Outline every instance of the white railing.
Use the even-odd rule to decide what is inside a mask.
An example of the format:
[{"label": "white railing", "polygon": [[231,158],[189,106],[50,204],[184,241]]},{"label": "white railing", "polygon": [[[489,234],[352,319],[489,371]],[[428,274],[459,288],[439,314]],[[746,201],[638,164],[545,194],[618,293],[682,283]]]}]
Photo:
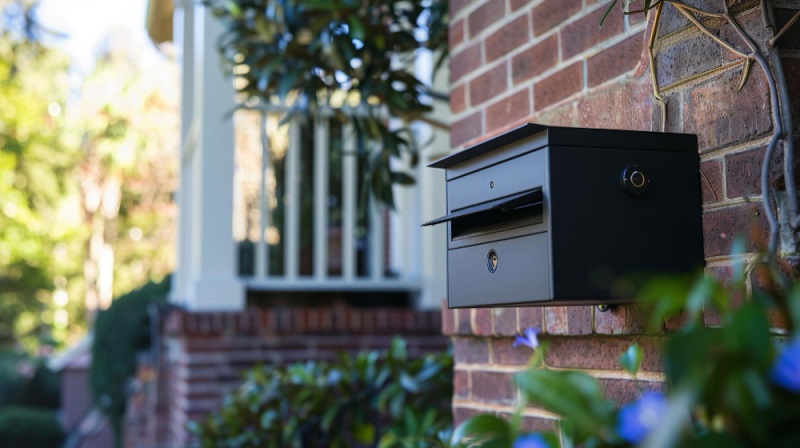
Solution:
[{"label": "white railing", "polygon": [[[293,121],[281,127],[278,114],[255,111],[239,111],[235,117],[236,137],[236,171],[234,177],[234,239],[239,247],[239,275],[248,288],[254,290],[305,291],[416,291],[420,288],[419,273],[409,268],[410,260],[398,262],[385,251],[399,244],[420,244],[419,237],[388,232],[389,222],[397,223],[397,217],[389,218],[389,212],[373,204],[364,204],[362,190],[366,187],[356,154],[353,127],[330,118],[317,118],[311,122]],[[404,213],[399,215],[412,217],[417,213]]]}]

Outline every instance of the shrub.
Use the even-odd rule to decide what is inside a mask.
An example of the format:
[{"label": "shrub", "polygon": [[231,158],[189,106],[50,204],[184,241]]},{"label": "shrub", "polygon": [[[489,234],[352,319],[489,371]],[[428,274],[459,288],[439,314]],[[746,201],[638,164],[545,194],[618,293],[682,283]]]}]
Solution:
[{"label": "shrub", "polygon": [[0,410],[0,446],[5,447],[50,448],[56,448],[61,446],[64,436],[63,432],[54,411],[24,407],[8,406]]},{"label": "shrub", "polygon": [[379,447],[383,448],[400,447],[410,448],[439,446],[441,438],[447,439],[451,419],[449,407],[452,394],[452,357],[449,352],[413,360],[408,360],[405,341],[396,338],[386,353],[363,352],[354,357],[342,355],[334,362],[310,362],[279,366],[271,365],[252,370],[243,385],[234,393],[226,398],[223,406],[205,421],[191,426],[198,446],[209,448],[222,446],[235,447]]},{"label": "shrub", "polygon": [[149,349],[151,342],[150,322],[148,308],[152,305],[165,305],[171,279],[167,277],[159,283],[151,282],[114,300],[109,308],[98,313],[94,326],[94,339],[92,349],[92,362],[89,374],[89,384],[94,404],[108,417],[115,434],[115,446],[121,446],[121,423],[124,415],[129,381],[135,373],[137,352]]},{"label": "shrub", "polygon": [[0,352],[0,408],[11,405],[50,409],[58,409],[60,401],[60,382],[58,374],[47,368],[44,358],[35,358],[21,352]]}]

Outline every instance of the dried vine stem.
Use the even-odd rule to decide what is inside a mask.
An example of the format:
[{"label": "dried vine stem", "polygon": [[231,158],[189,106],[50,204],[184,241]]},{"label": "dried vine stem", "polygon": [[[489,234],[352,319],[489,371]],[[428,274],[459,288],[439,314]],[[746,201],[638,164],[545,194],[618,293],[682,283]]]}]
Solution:
[{"label": "dried vine stem", "polygon": [[[742,58],[743,72],[738,91],[742,88],[748,79],[753,60],[757,62],[765,74],[769,89],[774,131],[766,150],[762,166],[761,181],[762,200],[770,229],[768,256],[771,267],[775,268],[775,256],[777,250],[779,225],[770,197],[769,174],[771,160],[778,143],[784,141],[784,176],[789,204],[789,224],[794,232],[800,228],[800,213],[798,213],[794,171],[794,149],[791,119],[790,101],[780,61],[780,56],[773,47],[775,42],[800,18],[800,11],[768,42],[775,74],[770,68],[754,41],[741,27],[731,14],[727,0],[723,0],[724,13],[709,12],[684,3],[679,0],[663,0],[651,6],[656,12],[648,43],[651,79],[653,83],[654,97],[660,102],[662,110],[662,130],[666,121],[666,110],[657,81],[654,60],[654,48],[662,6],[666,2],[674,7],[702,32],[724,48]],[[721,19],[729,23],[749,50],[749,54],[737,49],[732,45],[712,32],[694,15]],[[769,18],[767,0],[761,0],[761,7],[765,26],[773,28]]]}]

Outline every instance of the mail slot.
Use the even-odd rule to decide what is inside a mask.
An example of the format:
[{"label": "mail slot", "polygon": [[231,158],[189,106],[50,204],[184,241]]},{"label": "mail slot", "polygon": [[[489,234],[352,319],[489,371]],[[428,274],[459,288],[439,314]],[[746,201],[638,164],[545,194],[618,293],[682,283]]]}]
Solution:
[{"label": "mail slot", "polygon": [[429,166],[446,170],[448,213],[423,225],[448,225],[448,307],[597,304],[631,301],[632,285],[655,275],[693,272],[703,267],[703,251],[699,165],[696,135],[570,128],[527,124],[492,139],[439,160]]}]

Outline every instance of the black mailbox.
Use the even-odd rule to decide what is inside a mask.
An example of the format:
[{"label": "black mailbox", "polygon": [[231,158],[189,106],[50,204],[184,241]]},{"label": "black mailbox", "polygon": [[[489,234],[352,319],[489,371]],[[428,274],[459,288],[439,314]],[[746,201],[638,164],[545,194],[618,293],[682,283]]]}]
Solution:
[{"label": "black mailbox", "polygon": [[430,167],[446,169],[448,214],[423,225],[448,223],[448,307],[502,306],[507,305],[599,304],[631,300],[614,294],[623,280],[655,273],[685,273],[701,269],[703,262],[699,160],[696,135],[569,128],[528,124],[432,163]]}]

